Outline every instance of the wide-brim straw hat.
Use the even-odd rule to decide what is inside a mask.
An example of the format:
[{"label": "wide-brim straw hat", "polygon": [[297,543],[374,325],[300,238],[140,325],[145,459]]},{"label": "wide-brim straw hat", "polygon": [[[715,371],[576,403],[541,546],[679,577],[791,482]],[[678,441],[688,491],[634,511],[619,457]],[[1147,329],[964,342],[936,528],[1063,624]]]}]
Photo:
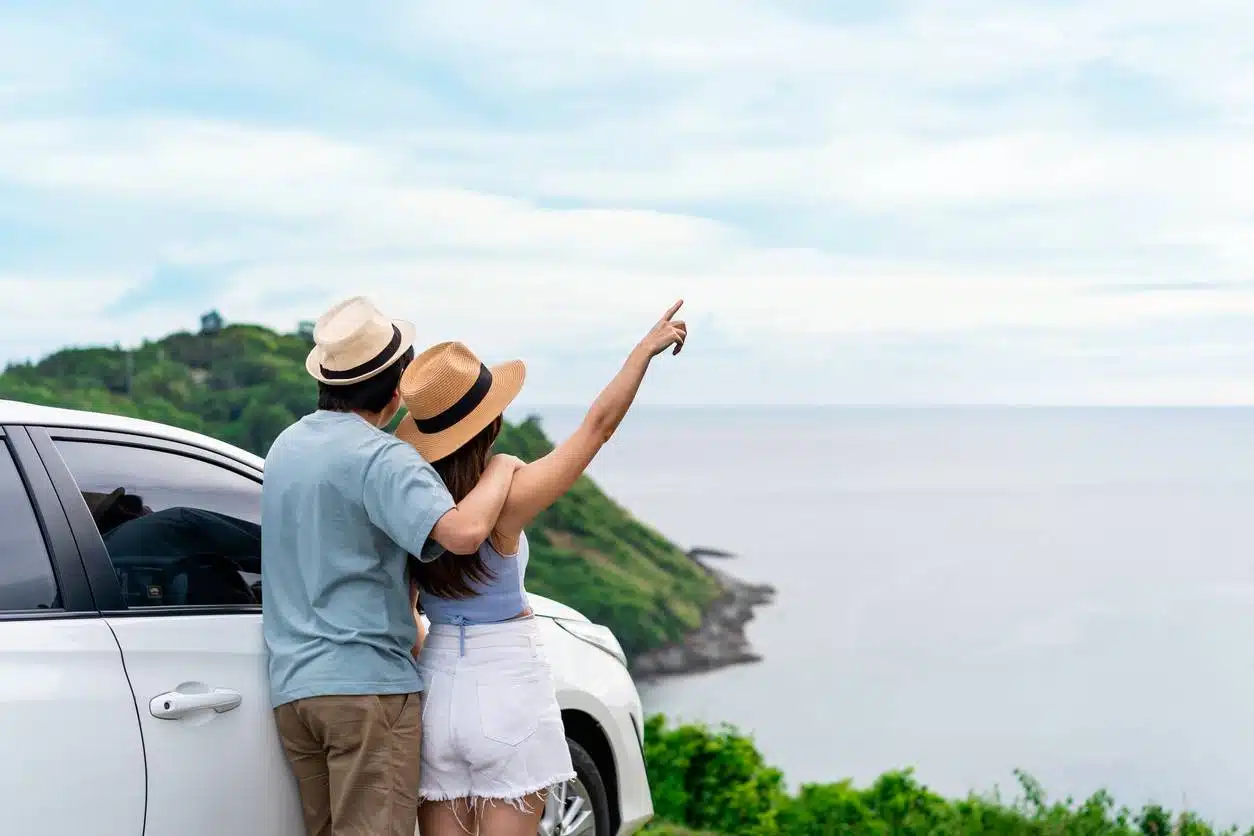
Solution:
[{"label": "wide-brim straw hat", "polygon": [[125,494],[125,488],[119,487],[108,493],[86,491],[82,492],[94,520],[98,526],[108,513],[119,501]]},{"label": "wide-brim straw hat", "polygon": [[413,346],[416,331],[414,325],[408,321],[388,318],[368,299],[358,296],[340,302],[320,317],[313,330],[314,347],[307,356],[306,369],[316,380],[329,385],[349,385],[370,379],[389,367]]},{"label": "wide-brim straw hat", "polygon": [[444,342],[431,347],[416,357],[403,374],[399,388],[408,413],[396,429],[396,436],[414,446],[427,461],[432,462],[445,458],[466,444],[499,417],[521,391],[526,375],[525,363],[516,360],[488,367],[461,342]]}]

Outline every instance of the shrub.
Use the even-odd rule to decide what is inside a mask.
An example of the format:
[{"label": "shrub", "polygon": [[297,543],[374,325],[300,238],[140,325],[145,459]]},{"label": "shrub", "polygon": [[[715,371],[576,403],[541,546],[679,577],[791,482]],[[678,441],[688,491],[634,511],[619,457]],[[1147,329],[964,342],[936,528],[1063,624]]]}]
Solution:
[{"label": "shrub", "polygon": [[863,789],[848,780],[824,784],[806,784],[791,796],[784,791],[781,773],[767,765],[750,738],[725,725],[714,729],[691,724],[668,727],[665,718],[656,715],[647,721],[645,755],[658,823],[646,832],[676,836],[701,832],[787,836],[1022,836],[1211,836],[1237,833],[1235,828],[1223,831],[1187,812],[1176,815],[1156,805],[1147,805],[1137,814],[1117,805],[1103,789],[1078,804],[1072,800],[1050,802],[1041,786],[1031,776],[1017,771],[1020,797],[1009,805],[996,795],[946,799],[920,783],[910,769],[885,773]]}]

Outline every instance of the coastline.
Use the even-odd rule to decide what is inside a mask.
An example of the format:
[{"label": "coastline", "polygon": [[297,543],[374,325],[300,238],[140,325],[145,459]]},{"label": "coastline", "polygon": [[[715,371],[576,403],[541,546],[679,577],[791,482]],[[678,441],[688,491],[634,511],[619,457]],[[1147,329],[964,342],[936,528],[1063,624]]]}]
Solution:
[{"label": "coastline", "polygon": [[746,582],[720,569],[711,568],[702,558],[714,556],[721,561],[733,557],[730,553],[705,549],[693,549],[688,552],[690,558],[717,581],[724,593],[709,605],[703,614],[701,625],[679,642],[645,652],[634,659],[631,666],[631,674],[638,683],[669,677],[705,672],[730,666],[761,661],[762,657],[753,650],[745,634],[746,625],[754,618],[757,607],[773,603],[776,591],[772,585]]}]

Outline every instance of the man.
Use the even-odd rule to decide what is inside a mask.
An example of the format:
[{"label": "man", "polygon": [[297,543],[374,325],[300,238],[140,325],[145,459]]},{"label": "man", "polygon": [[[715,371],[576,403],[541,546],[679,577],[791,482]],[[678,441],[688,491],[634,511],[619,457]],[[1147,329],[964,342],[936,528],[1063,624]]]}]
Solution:
[{"label": "man", "polygon": [[400,376],[413,357],[414,326],[387,318],[363,297],[338,303],[317,322],[306,368],[318,382],[318,410],[285,430],[272,445],[266,460],[262,504],[262,574],[264,638],[269,655],[270,690],[279,736],[298,783],[309,836],[413,836],[418,798],[422,684],[412,654],[417,637],[406,572],[408,554],[430,560],[442,552],[475,553],[497,520],[519,461],[511,457],[495,456],[478,487],[456,506],[434,469],[410,446],[382,430],[398,412]]}]

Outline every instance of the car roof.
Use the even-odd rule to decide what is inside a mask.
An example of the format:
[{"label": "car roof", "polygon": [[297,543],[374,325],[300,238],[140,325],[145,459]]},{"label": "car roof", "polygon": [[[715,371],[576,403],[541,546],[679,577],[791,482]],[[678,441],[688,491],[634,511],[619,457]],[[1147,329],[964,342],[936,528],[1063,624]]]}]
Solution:
[{"label": "car roof", "polygon": [[258,469],[262,468],[264,460],[255,454],[205,435],[159,423],[124,416],[44,406],[18,401],[0,399],[0,424],[33,425],[126,432],[194,445],[231,458]]}]

